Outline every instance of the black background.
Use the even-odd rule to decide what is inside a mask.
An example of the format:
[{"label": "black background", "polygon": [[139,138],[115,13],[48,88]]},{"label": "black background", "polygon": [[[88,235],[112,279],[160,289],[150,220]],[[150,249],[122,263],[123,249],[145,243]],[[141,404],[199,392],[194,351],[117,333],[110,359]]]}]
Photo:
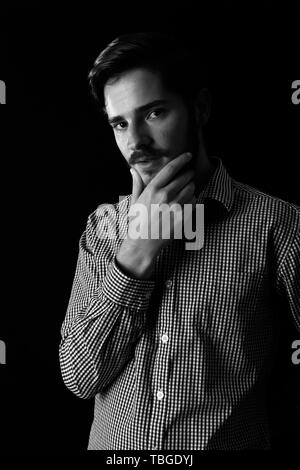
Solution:
[{"label": "black background", "polygon": [[[299,183],[300,174],[299,107],[291,103],[291,82],[300,78],[299,13],[298,2],[277,6],[276,2],[201,1],[180,6],[159,2],[118,2],[104,7],[101,2],[80,7],[36,6],[1,8],[1,36],[0,79],[7,83],[7,104],[0,107],[2,215],[2,291],[0,337],[7,344],[7,365],[0,365],[1,450],[80,450],[86,448],[93,410],[93,401],[79,400],[67,390],[61,380],[58,360],[59,330],[65,315],[73,279],[78,250],[78,242],[89,214],[102,202],[116,202],[119,195],[130,193],[131,179],[126,166],[114,144],[112,134],[89,95],[87,74],[100,50],[118,34],[133,31],[165,30],[179,34],[185,41],[195,43],[210,68],[210,87],[213,97],[212,117],[205,131],[208,154],[220,156],[233,177],[291,202],[300,204]],[[286,319],[278,361],[278,371],[270,388],[270,408],[274,448],[293,448],[299,441],[299,426],[296,422],[296,385],[300,367],[291,363],[291,342],[299,337],[290,319]]]}]

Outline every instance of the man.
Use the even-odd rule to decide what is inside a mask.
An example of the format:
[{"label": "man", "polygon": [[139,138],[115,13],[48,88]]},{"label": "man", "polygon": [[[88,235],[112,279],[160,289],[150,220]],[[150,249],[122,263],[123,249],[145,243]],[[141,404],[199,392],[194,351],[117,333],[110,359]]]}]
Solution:
[{"label": "man", "polygon": [[[132,194],[113,206],[118,215],[116,237],[104,237],[104,226],[114,223],[111,214],[104,218],[104,211],[93,211],[81,238],[77,268],[67,314],[61,330],[60,360],[63,379],[70,390],[83,399],[95,397],[94,419],[90,435],[89,449],[186,450],[269,449],[270,445],[265,393],[276,345],[279,321],[275,308],[277,297],[287,302],[296,327],[300,330],[299,254],[300,236],[300,212],[296,206],[265,194],[230,178],[220,159],[207,157],[203,137],[203,127],[209,116],[209,95],[201,80],[201,72],[192,66],[195,62],[189,52],[173,38],[156,33],[141,33],[118,37],[99,55],[89,76],[93,94],[104,111],[113,130],[116,142],[132,173]],[[146,209],[140,220],[141,229],[154,222],[151,210],[155,204],[170,207],[175,203],[182,207],[194,203],[205,205],[204,244],[200,250],[186,250],[184,237],[176,240],[174,220],[168,238],[120,236],[125,229],[129,234],[135,219],[128,216],[128,210],[138,204]]]}]

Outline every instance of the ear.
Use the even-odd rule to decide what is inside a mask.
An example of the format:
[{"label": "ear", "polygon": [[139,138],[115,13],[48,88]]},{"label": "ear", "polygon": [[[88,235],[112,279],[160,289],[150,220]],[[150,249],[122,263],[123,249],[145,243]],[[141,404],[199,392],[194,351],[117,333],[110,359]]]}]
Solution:
[{"label": "ear", "polygon": [[194,104],[196,120],[197,124],[202,125],[202,126],[206,124],[210,116],[211,112],[211,105],[212,101],[211,94],[207,88],[202,88],[197,94],[196,99]]}]

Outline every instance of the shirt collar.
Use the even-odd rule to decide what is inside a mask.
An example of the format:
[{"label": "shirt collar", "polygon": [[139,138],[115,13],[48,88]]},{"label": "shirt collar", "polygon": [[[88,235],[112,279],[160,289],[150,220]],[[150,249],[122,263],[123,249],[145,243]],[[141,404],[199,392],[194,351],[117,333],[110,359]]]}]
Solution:
[{"label": "shirt collar", "polygon": [[210,157],[215,166],[215,170],[213,174],[205,186],[200,192],[196,200],[197,204],[203,203],[205,199],[211,199],[219,202],[226,208],[228,212],[230,211],[233,203],[233,194],[232,179],[226,170],[223,164],[221,159],[216,157]]}]

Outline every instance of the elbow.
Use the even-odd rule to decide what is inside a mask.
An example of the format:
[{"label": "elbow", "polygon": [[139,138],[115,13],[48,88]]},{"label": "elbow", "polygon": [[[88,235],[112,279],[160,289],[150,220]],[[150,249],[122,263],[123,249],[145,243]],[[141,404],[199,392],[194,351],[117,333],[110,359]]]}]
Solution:
[{"label": "elbow", "polygon": [[94,398],[97,393],[97,388],[92,386],[92,387],[88,385],[85,380],[84,382],[68,371],[67,372],[61,364],[61,371],[62,379],[65,385],[73,394],[79,398],[87,400],[88,399]]},{"label": "elbow", "polygon": [[91,374],[87,374],[84,368],[77,368],[72,359],[66,352],[61,345],[59,352],[59,358],[60,368],[62,379],[66,387],[75,395],[79,398],[84,399],[90,399],[95,397],[99,390],[98,382],[97,378],[92,371]]},{"label": "elbow", "polygon": [[92,390],[84,389],[86,388],[81,388],[75,381],[71,381],[73,382],[66,380],[63,376],[63,381],[66,386],[73,394],[79,398],[87,400],[95,397],[96,393],[95,394]]}]

